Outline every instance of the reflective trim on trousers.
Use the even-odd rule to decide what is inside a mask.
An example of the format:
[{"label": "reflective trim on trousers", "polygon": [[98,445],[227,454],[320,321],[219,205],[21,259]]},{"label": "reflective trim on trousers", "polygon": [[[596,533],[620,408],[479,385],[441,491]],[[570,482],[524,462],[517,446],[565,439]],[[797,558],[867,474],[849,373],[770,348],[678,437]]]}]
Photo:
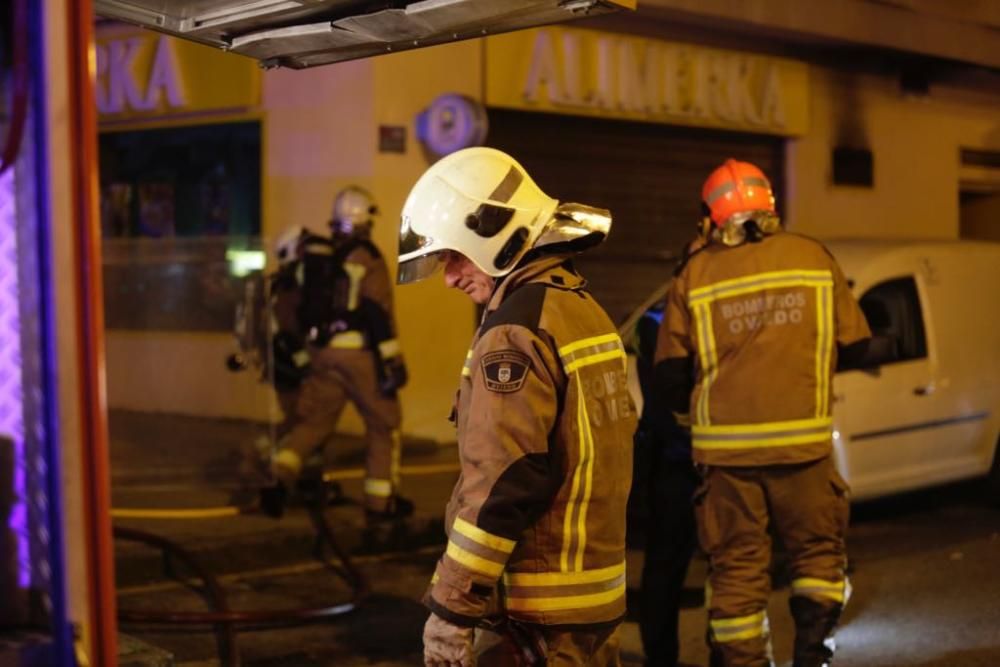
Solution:
[{"label": "reflective trim on trousers", "polygon": [[393,491],[392,481],[383,479],[367,478],[364,482],[364,492],[366,495],[385,498],[391,496]]},{"label": "reflective trim on trousers", "polygon": [[832,600],[841,604],[845,604],[849,595],[850,587],[848,580],[830,581],[814,578],[801,578],[791,581],[791,595]]},{"label": "reflective trim on trousers", "polygon": [[765,610],[745,616],[716,619],[710,619],[710,627],[714,641],[721,643],[731,642],[768,636],[769,632],[768,620]]}]

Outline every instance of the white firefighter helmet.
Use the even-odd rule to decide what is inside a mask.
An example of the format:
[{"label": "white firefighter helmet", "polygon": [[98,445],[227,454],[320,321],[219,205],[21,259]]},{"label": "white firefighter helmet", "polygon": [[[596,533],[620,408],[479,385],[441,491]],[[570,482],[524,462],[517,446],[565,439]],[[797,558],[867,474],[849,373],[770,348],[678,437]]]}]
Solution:
[{"label": "white firefighter helmet", "polygon": [[275,242],[274,249],[275,256],[278,262],[279,266],[284,266],[298,259],[302,241],[309,233],[306,228],[300,225],[295,225],[288,228],[278,236]]},{"label": "white firefighter helmet", "polygon": [[346,236],[362,235],[369,232],[373,222],[373,217],[379,212],[373,197],[369,192],[358,186],[351,185],[344,188],[336,195],[333,206],[332,217],[330,221],[331,230],[335,235]]},{"label": "white firefighter helmet", "polygon": [[575,243],[578,249],[604,239],[610,223],[608,212],[577,205],[559,206],[559,202],[543,193],[519,163],[498,149],[474,147],[452,153],[431,166],[412,188],[402,210],[399,245],[399,267],[398,282],[402,284],[420,280],[430,275],[441,265],[446,251],[456,251],[467,257],[481,270],[496,278],[511,272],[526,253],[534,247],[558,243]]}]

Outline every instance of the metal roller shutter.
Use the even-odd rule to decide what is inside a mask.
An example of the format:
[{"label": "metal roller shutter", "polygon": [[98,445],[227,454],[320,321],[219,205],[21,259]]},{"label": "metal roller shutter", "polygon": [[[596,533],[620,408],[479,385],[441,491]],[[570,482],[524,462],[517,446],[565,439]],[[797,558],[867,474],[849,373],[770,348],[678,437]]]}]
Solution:
[{"label": "metal roller shutter", "polygon": [[729,156],[758,164],[773,181],[780,208],[783,179],[783,138],[776,137],[569,116],[490,109],[488,144],[514,156],[547,194],[556,198],[611,209],[614,221],[610,237],[602,246],[581,256],[577,263],[594,294],[617,323],[624,319],[655,287],[667,279],[681,249],[694,236],[700,215],[700,189],[709,172]]}]

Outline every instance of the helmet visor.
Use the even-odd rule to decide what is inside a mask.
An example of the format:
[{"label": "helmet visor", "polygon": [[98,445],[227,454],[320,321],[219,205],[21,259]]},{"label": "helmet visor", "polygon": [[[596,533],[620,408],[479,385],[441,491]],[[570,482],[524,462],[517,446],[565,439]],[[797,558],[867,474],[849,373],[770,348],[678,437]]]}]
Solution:
[{"label": "helmet visor", "polygon": [[445,264],[448,252],[445,250],[424,255],[400,262],[398,269],[397,284],[408,284],[422,280],[432,275]]}]

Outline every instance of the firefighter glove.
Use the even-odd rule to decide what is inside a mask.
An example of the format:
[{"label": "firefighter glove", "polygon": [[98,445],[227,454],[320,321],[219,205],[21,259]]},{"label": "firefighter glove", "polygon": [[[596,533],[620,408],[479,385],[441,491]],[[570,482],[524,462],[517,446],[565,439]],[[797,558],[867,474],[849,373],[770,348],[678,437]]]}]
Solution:
[{"label": "firefighter glove", "polygon": [[432,613],[429,617],[424,627],[423,639],[424,649],[424,667],[474,667],[475,660],[472,648],[474,632],[474,628],[455,625]]},{"label": "firefighter glove", "polygon": [[397,390],[403,387],[407,382],[408,378],[408,374],[406,366],[401,356],[397,355],[392,357],[382,359],[379,371],[379,387],[382,394],[386,396],[394,396]]}]

